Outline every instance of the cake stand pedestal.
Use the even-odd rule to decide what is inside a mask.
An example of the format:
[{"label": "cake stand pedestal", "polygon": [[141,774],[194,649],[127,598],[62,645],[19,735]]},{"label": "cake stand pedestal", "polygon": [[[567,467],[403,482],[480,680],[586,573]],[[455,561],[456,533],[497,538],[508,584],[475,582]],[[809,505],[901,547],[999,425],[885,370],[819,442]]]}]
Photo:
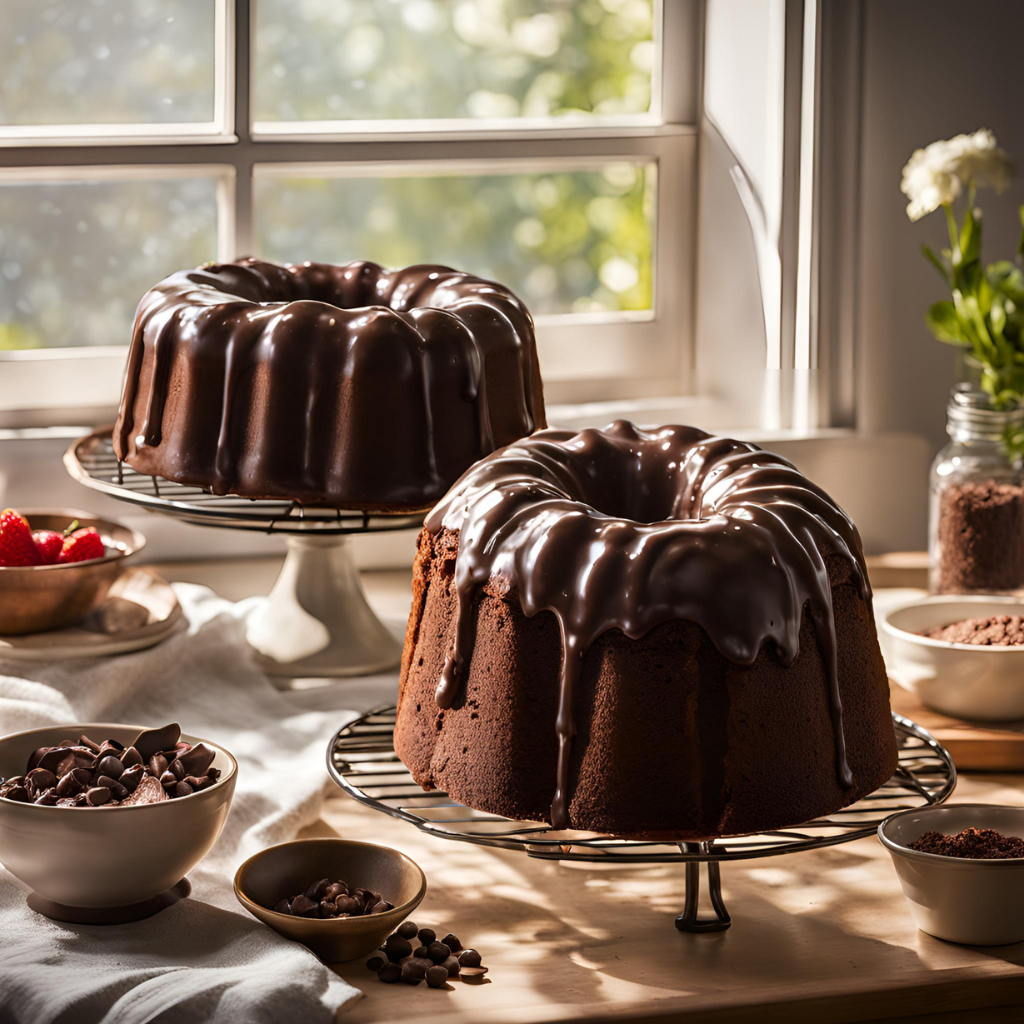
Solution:
[{"label": "cake stand pedestal", "polygon": [[[422,790],[399,759],[392,744],[396,709],[388,706],[369,713],[339,729],[327,750],[328,773],[348,795],[371,808],[408,822],[423,831],[442,838],[519,851],[538,859],[627,864],[678,862],[684,864],[684,910],[675,920],[677,930],[694,933],[722,932],[732,924],[721,890],[721,863],[782,855],[840,844],[874,834],[879,824],[895,811],[945,802],[956,784],[956,771],[950,755],[928,732],[905,717],[892,713],[899,751],[898,767],[888,782],[858,802],[831,815],[797,826],[756,834],[694,842],[627,840],[608,835],[557,829],[543,822],[519,821],[465,807],[443,792]],[[706,880],[709,907],[701,913],[702,873]],[[663,779],[651,778],[651,786],[663,786]]]},{"label": "cake stand pedestal", "polygon": [[394,669],[400,663],[401,645],[368,605],[352,555],[348,536],[415,528],[422,525],[423,514],[380,515],[341,509],[312,508],[288,500],[257,500],[215,495],[202,489],[140,474],[116,460],[109,429],[77,440],[63,456],[68,473],[81,483],[104,494],[195,525],[282,534],[288,539],[286,560],[264,607],[251,617],[246,633],[261,668],[270,675],[292,679],[358,676]]}]

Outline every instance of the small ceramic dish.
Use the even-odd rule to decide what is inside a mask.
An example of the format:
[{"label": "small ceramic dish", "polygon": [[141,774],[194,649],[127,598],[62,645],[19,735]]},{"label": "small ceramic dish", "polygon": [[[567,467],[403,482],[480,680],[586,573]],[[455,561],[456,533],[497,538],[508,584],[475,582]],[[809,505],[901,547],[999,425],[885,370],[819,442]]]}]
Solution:
[{"label": "small ceramic dish", "polygon": [[104,558],[74,563],[23,567],[0,567],[0,635],[19,635],[61,629],[80,621],[103,602],[111,586],[122,570],[125,559],[135,554],[145,546],[145,539],[137,531],[116,522],[95,517],[88,513],[74,510],[19,510],[28,519],[32,529],[62,532],[77,519],[80,527],[96,527],[108,552]]},{"label": "small ceramic dish", "polygon": [[[0,863],[47,901],[71,908],[120,908],[142,903],[175,886],[210,850],[225,824],[236,782],[237,765],[232,755],[212,742],[182,734],[181,740],[194,744],[202,742],[216,753],[212,765],[223,772],[219,781],[188,796],[149,804],[88,808],[37,805],[0,798]],[[88,735],[99,741],[110,738],[129,745],[144,727],[119,724],[88,723],[45,727],[0,737],[0,776],[9,778],[23,773],[30,754],[39,747],[57,744],[62,739]]]},{"label": "small ceramic dish", "polygon": [[1024,807],[971,804],[921,807],[896,813],[879,825],[878,837],[890,854],[915,922],[922,931],[951,942],[980,945],[999,945],[1024,941],[1024,858],[996,859],[972,859],[952,857],[913,850],[908,847],[929,830],[952,836],[968,828],[989,828],[1008,836],[1024,837]]},{"label": "small ceramic dish", "polygon": [[921,636],[922,632],[969,618],[1005,615],[1024,615],[1024,601],[1008,597],[966,596],[941,596],[921,599],[886,612],[880,620],[879,638],[889,676],[900,686],[916,694],[925,706],[954,717],[985,721],[1010,721],[1024,718],[1024,646],[984,646],[953,643]]},{"label": "small ceramic dish", "polygon": [[[387,847],[350,840],[324,838],[288,842],[261,851],[240,865],[234,881],[234,891],[239,901],[251,914],[284,936],[307,946],[323,961],[329,963],[355,960],[378,949],[390,933],[418,907],[428,887],[422,869],[406,855]],[[379,914],[323,919],[297,917],[271,910],[281,899],[296,896],[322,877],[379,892],[395,908]]]}]

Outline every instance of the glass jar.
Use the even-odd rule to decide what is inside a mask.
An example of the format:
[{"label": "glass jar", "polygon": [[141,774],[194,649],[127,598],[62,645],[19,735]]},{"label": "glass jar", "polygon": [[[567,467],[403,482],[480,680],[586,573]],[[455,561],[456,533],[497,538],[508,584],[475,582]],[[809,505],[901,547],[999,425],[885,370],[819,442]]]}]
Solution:
[{"label": "glass jar", "polygon": [[969,384],[959,384],[951,390],[947,408],[947,430],[950,440],[933,461],[930,478],[929,541],[929,586],[932,594],[1009,593],[1024,591],[1024,466],[1021,459],[1010,456],[1003,442],[1005,430],[1024,428],[1024,409],[1017,407],[1007,410],[993,410],[989,396]]}]

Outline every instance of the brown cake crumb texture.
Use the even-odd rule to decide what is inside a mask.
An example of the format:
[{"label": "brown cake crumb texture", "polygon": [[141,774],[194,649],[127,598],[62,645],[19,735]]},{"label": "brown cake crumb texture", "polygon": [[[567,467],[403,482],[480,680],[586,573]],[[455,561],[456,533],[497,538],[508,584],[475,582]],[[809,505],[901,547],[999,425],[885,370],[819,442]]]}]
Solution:
[{"label": "brown cake crumb texture", "polygon": [[945,856],[969,859],[1004,859],[1024,857],[1024,838],[1003,835],[995,830],[986,828],[979,829],[971,827],[955,835],[948,835],[935,831],[926,832],[920,838],[909,845],[911,850]]},{"label": "brown cake crumb texture", "polygon": [[922,636],[947,642],[984,646],[1024,646],[1024,617],[1016,615],[1000,615],[1002,616],[975,617],[962,620],[922,632]]},{"label": "brown cake crumb texture", "polygon": [[1024,489],[1020,485],[990,481],[951,483],[941,494],[938,530],[940,567],[939,593],[1009,591],[1021,587],[1024,582]]}]

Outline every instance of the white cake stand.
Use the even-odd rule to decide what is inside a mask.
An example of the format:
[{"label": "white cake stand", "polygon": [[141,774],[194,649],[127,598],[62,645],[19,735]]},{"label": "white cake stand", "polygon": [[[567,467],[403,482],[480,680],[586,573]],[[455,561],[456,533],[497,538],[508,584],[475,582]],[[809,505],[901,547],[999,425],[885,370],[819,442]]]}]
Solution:
[{"label": "white cake stand", "polygon": [[64,455],[65,466],[75,480],[108,496],[196,525],[286,535],[288,549],[285,562],[264,607],[249,620],[247,637],[263,670],[272,675],[291,678],[311,678],[361,676],[396,668],[401,658],[401,645],[367,603],[348,540],[349,535],[394,531],[422,526],[423,514],[381,515],[341,509],[310,508],[288,500],[256,500],[214,495],[199,487],[177,484],[158,477],[145,476],[120,463],[114,454],[109,428],[75,441]]}]

